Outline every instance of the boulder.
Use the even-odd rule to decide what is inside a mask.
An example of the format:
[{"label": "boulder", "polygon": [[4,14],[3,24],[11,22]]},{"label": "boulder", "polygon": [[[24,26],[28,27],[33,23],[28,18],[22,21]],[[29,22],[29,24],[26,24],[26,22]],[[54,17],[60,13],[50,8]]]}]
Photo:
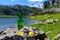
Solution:
[{"label": "boulder", "polygon": [[45,24],[53,24],[54,20],[47,20],[46,19]]}]

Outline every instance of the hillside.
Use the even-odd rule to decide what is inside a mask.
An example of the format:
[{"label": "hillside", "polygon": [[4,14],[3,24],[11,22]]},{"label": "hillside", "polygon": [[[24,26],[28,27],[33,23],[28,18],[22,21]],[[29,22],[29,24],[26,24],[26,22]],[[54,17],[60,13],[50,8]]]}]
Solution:
[{"label": "hillside", "polygon": [[17,16],[18,14],[18,12],[21,8],[24,15],[25,16],[30,15],[30,13],[36,13],[41,10],[36,8],[27,6],[23,5],[25,6],[19,5],[8,6],[6,5],[0,5],[0,15],[8,15]]}]

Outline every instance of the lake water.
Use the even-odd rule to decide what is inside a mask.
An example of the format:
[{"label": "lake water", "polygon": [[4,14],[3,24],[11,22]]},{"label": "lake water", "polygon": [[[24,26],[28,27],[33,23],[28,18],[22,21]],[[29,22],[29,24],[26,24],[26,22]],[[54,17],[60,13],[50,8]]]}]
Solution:
[{"label": "lake water", "polygon": [[[3,30],[10,27],[15,27],[19,24],[17,24],[18,18],[0,18],[0,30]],[[36,21],[28,20],[24,19],[24,24],[25,26],[36,23]]]}]

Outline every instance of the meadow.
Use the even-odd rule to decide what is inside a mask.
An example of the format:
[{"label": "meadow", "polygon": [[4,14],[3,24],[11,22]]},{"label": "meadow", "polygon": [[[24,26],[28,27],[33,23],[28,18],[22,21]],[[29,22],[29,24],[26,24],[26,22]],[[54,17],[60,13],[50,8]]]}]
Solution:
[{"label": "meadow", "polygon": [[[44,32],[49,32],[50,31],[51,33],[50,34],[47,34],[48,37],[51,38],[51,39],[54,38],[57,34],[60,34],[60,13],[56,13],[56,14],[44,14],[44,15],[36,15],[36,16],[32,16],[27,19],[30,19],[30,20],[49,20],[50,18],[52,21],[53,19],[59,19],[59,21],[57,23],[53,23],[53,24],[33,24],[29,26],[34,27],[40,30],[43,30]],[[48,16],[52,16],[49,18]],[[49,15],[47,16],[47,15]]]},{"label": "meadow", "polygon": [[[44,20],[55,19],[60,19],[60,13],[54,13],[56,14],[52,13],[47,13],[43,15],[37,15],[29,17],[28,18],[28,19],[33,20]],[[48,17],[51,16],[51,18]]]},{"label": "meadow", "polygon": [[54,37],[58,34],[60,33],[60,23],[56,23],[52,24],[34,24],[29,26],[34,27],[40,30],[43,30],[45,32],[49,32],[50,31],[52,33],[48,34],[47,33],[47,37],[52,39]]}]

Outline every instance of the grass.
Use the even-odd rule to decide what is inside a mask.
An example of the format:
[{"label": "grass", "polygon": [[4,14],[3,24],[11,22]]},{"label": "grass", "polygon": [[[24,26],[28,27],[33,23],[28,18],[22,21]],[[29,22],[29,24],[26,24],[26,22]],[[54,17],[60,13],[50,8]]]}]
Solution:
[{"label": "grass", "polygon": [[51,31],[51,33],[47,35],[48,37],[52,39],[53,37],[60,33],[60,23],[56,23],[52,24],[36,24],[30,25],[30,26],[40,29],[38,30],[43,30],[45,32]]},{"label": "grass", "polygon": [[[44,15],[39,15],[28,17],[28,19],[33,20],[43,20],[54,19],[60,19],[60,13],[51,14],[53,13],[49,14],[48,12],[48,16],[46,14]],[[52,18],[48,18],[49,15],[50,16],[52,16]]]},{"label": "grass", "polygon": [[11,18],[15,16],[7,15],[0,15],[0,18]]},{"label": "grass", "polygon": [[[60,21],[57,22],[58,23],[48,24],[35,24],[29,25],[29,26],[37,28],[40,30],[42,30],[46,32],[51,31],[51,33],[47,35],[48,37],[52,39],[54,37],[58,34],[60,33]],[[54,13],[56,14],[49,13],[51,14],[48,13],[48,17],[45,13],[44,15],[38,15],[29,17],[28,19],[33,20],[44,20],[55,19],[59,19],[60,20],[60,13]],[[52,18],[48,18],[49,15],[50,16],[52,16]]]}]

